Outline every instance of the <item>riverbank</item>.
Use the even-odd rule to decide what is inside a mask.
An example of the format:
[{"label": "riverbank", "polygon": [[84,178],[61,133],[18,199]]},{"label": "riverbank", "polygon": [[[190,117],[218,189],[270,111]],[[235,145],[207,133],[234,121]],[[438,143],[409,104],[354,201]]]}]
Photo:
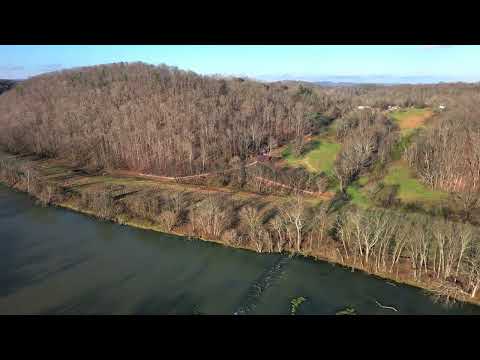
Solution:
[{"label": "riverbank", "polygon": [[[458,303],[450,307],[433,302],[418,288],[392,284],[377,277],[300,256],[290,257],[284,254],[258,254],[213,243],[119,225],[56,206],[35,206],[35,198],[0,184],[0,247],[5,260],[1,262],[0,290],[0,314],[99,315],[230,315],[234,314],[265,315],[291,315],[292,300],[302,297],[307,300],[298,308],[297,315],[336,315],[348,308],[362,315],[480,315],[480,306]],[[380,307],[377,302],[384,306],[394,307],[397,311]]]},{"label": "riverbank", "polygon": [[[192,203],[201,202],[201,198],[207,194],[215,194],[216,190],[180,184],[125,177],[116,177],[101,175],[90,175],[80,174],[56,162],[42,161],[35,165],[49,183],[64,187],[69,189],[70,195],[59,200],[52,196],[50,204],[98,218],[133,227],[208,241],[225,246],[243,249],[258,252],[277,252],[275,248],[266,249],[258,246],[254,242],[236,241],[223,236],[207,236],[196,229],[192,228],[192,224],[186,222],[168,229],[154,221],[133,216],[131,214],[117,213],[107,216],[101,211],[88,209],[81,205],[82,194],[98,194],[99,187],[112,186],[121,186],[111,191],[117,191],[115,198],[122,201],[147,188],[153,188],[157,191],[171,193],[177,193],[181,192],[188,195]],[[319,248],[311,250],[307,249],[296,250],[290,249],[283,249],[283,251],[325,261],[368,273],[401,284],[405,284],[428,290],[434,290],[435,280],[429,277],[419,280],[412,279],[408,271],[409,263],[407,259],[400,259],[394,272],[379,271],[370,264],[366,266],[350,261],[342,256],[341,250],[330,241]],[[287,196],[263,195],[245,192],[237,193],[230,189],[223,189],[222,193],[227,192],[234,200],[237,208],[241,208],[247,204],[254,202],[263,204],[262,214],[267,214]],[[471,298],[463,294],[454,294],[458,300],[479,305],[480,301],[477,297]],[[17,190],[28,192],[25,183],[19,186],[13,185]],[[33,160],[23,159],[22,163],[32,164]],[[310,199],[310,206],[318,205],[314,199]],[[202,194],[199,199],[198,194]]]},{"label": "riverbank", "polygon": [[[398,285],[406,285],[421,289],[428,291],[432,290],[431,284],[427,282],[416,281],[409,279],[405,272],[396,273],[395,276],[387,272],[371,271],[366,267],[350,262],[346,262],[337,256],[328,256],[318,253],[290,252],[290,256],[298,255],[318,261],[327,262],[335,266],[340,266],[355,271],[359,271],[386,281],[391,281]],[[228,245],[221,241],[203,237],[199,235],[193,235],[189,232],[176,230],[172,230],[167,233],[169,234],[181,236],[191,240],[198,240],[210,242],[220,246],[240,249],[259,253],[253,246],[241,245],[238,246]],[[160,233],[166,233],[162,228],[153,224],[148,224],[139,219],[134,219],[120,218],[112,221],[117,224]],[[97,214],[91,211],[83,209],[67,203],[58,203],[53,205],[98,219],[102,220]],[[473,299],[466,297],[457,298],[458,301],[480,306],[480,299]],[[401,267],[407,267],[406,260]]]}]

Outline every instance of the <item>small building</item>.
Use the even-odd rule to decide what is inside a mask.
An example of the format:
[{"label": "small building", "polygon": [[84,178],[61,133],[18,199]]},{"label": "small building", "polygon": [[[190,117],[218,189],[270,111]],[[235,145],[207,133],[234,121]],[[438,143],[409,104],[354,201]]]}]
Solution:
[{"label": "small building", "polygon": [[444,105],[440,105],[438,106],[439,110],[441,110],[442,111],[446,109],[446,106]]},{"label": "small building", "polygon": [[369,109],[372,107],[368,106],[358,106],[357,109],[361,110],[365,109]]},{"label": "small building", "polygon": [[271,161],[272,158],[270,154],[269,153],[268,149],[265,146],[259,153],[257,156],[257,161],[262,162]]}]

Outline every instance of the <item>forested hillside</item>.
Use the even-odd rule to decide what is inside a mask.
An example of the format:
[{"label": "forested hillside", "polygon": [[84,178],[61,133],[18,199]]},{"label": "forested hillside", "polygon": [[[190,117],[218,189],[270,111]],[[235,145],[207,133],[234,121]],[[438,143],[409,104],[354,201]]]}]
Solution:
[{"label": "forested hillside", "polygon": [[30,152],[49,157],[67,157],[78,163],[110,168],[123,168],[167,175],[187,175],[227,166],[234,156],[246,157],[270,141],[287,141],[303,134],[310,125],[304,114],[327,111],[331,104],[316,102],[309,98],[299,97],[284,89],[241,79],[216,79],[163,66],[156,67],[140,64],[118,64],[73,70],[31,78],[1,98],[0,109],[1,143],[13,152]]},{"label": "forested hillside", "polygon": [[478,90],[478,86],[461,85],[457,87],[443,86],[328,88],[265,84],[237,78],[227,79],[207,77],[165,66],[153,66],[140,63],[121,63],[57,72],[31,78],[0,97],[0,142],[9,152],[34,153],[41,156],[68,158],[76,163],[101,168],[121,168],[174,176],[189,175],[227,167],[234,157],[244,158],[258,153],[260,147],[295,140],[300,149],[303,144],[303,136],[319,126],[317,113],[333,119],[347,114],[358,105],[368,105],[383,109],[391,105],[403,106],[448,103],[461,92],[467,94]]}]

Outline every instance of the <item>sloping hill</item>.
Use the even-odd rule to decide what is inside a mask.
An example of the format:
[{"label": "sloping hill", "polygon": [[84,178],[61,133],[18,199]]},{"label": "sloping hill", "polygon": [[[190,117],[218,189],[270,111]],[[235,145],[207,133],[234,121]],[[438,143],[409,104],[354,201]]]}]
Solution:
[{"label": "sloping hill", "polygon": [[170,176],[186,176],[230,167],[230,162],[236,158],[254,156],[270,141],[281,143],[303,135],[309,125],[303,114],[321,110],[322,105],[277,86],[269,86],[255,81],[204,76],[170,67],[149,65],[142,63],[120,63],[56,72],[34,77],[23,82],[21,91],[4,93],[0,100],[0,142],[8,151],[32,153],[45,157],[68,158],[74,163],[99,168],[125,169]]}]

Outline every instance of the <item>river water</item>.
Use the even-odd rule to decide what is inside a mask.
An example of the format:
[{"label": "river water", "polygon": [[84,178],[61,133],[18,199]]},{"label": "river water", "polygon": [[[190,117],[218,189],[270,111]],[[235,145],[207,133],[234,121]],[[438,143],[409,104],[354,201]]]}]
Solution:
[{"label": "river water", "polygon": [[[37,206],[29,196],[11,190],[0,184],[0,314],[290,314],[292,299],[302,297],[307,299],[298,307],[297,314],[333,314],[350,306],[359,314],[480,314],[480,307],[466,304],[449,308],[436,304],[421,290],[407,286],[394,285],[383,280],[336,266],[299,257],[292,257],[276,254],[259,254],[242,250],[226,248],[216,244],[148,231],[96,220],[84,215],[58,208]],[[376,302],[395,307],[399,312],[380,308]]]}]

